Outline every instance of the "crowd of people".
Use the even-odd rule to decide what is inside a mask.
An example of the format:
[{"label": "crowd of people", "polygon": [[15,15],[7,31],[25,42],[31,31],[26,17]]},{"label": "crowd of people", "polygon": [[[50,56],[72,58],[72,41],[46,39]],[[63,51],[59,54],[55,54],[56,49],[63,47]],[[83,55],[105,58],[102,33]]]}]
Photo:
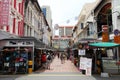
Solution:
[{"label": "crowd of people", "polygon": [[41,59],[42,63],[42,67],[45,69],[49,69],[50,71],[50,67],[51,63],[55,56],[59,57],[57,58],[61,60],[61,64],[64,64],[65,62],[65,60],[67,60],[71,59],[69,55],[67,53],[63,52],[55,52],[54,55],[53,55],[49,53],[43,52],[45,53],[42,53]]}]

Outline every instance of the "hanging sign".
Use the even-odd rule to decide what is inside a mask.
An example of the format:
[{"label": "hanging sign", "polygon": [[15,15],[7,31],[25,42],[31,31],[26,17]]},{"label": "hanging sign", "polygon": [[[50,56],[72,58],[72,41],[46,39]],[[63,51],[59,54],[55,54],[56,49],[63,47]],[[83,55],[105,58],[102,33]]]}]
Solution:
[{"label": "hanging sign", "polygon": [[85,55],[85,50],[81,49],[83,50],[80,49],[79,51],[79,55]]},{"label": "hanging sign", "polygon": [[0,26],[7,26],[9,23],[9,12],[10,8],[9,10],[10,4],[10,0],[1,0],[0,3]]},{"label": "hanging sign", "polygon": [[120,35],[116,36],[114,36],[114,42],[120,44]]},{"label": "hanging sign", "polygon": [[118,29],[115,29],[114,31],[114,35],[117,36],[120,32]]},{"label": "hanging sign", "polygon": [[108,42],[109,40],[109,36],[108,32],[102,32],[102,42]]}]

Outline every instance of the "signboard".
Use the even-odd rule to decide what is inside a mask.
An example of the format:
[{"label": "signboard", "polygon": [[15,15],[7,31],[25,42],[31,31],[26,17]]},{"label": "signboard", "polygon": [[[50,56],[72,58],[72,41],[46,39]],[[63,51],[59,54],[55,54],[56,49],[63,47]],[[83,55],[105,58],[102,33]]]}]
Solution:
[{"label": "signboard", "polygon": [[108,42],[109,40],[109,36],[108,32],[102,32],[102,42]]},{"label": "signboard", "polygon": [[85,50],[79,50],[79,55],[85,55]]},{"label": "signboard", "polygon": [[86,70],[86,65],[87,61],[86,63],[87,58],[81,57],[80,58],[80,69],[85,70]]},{"label": "signboard", "polygon": [[8,17],[9,19],[9,12],[10,0],[1,0],[0,3],[0,26],[7,26],[9,22]]},{"label": "signboard", "polygon": [[91,74],[92,70],[91,72],[92,66],[92,59],[88,59],[87,57],[86,66],[86,75],[91,76]]},{"label": "signboard", "polygon": [[118,29],[115,29],[114,31],[114,35],[117,36],[120,32]]},{"label": "signboard", "polygon": [[120,44],[120,35],[116,36],[114,36],[114,42]]},{"label": "signboard", "polygon": [[103,68],[106,69],[118,69],[118,65],[117,67],[116,62],[115,60],[102,60],[103,62]]},{"label": "signboard", "polygon": [[85,70],[86,70],[86,75],[91,76],[92,70],[91,72],[92,66],[92,59],[83,57],[81,57],[80,60],[80,69]]}]

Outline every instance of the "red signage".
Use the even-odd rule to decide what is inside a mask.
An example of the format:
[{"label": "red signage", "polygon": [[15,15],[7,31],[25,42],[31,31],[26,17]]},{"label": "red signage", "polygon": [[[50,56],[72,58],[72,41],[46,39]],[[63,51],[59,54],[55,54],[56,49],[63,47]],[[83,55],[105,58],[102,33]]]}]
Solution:
[{"label": "red signage", "polygon": [[10,0],[1,0],[0,3],[0,26],[7,26],[9,22],[8,23],[9,19],[9,12]]}]

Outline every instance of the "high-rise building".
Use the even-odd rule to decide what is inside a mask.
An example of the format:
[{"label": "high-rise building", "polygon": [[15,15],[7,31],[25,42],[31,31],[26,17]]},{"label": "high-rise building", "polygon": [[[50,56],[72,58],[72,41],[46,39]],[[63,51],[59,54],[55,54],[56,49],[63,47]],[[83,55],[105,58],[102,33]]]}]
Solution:
[{"label": "high-rise building", "polygon": [[42,6],[42,10],[45,17],[51,29],[52,29],[52,19],[50,6]]}]

